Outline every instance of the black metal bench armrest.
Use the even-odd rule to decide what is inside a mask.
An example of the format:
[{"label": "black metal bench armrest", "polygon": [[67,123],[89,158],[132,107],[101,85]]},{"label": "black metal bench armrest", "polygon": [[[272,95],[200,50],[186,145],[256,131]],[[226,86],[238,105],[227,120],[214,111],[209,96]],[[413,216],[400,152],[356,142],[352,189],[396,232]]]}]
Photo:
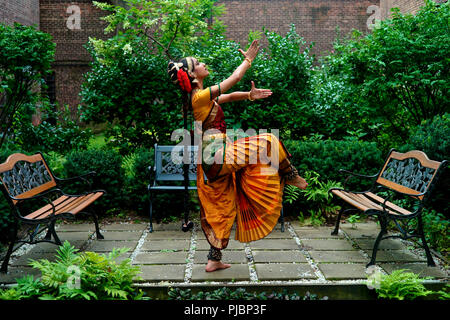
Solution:
[{"label": "black metal bench armrest", "polygon": [[342,173],[346,173],[350,175],[355,176],[367,178],[374,178],[378,176],[378,173],[374,175],[365,175],[357,173],[352,172],[344,169],[340,169],[339,172]]},{"label": "black metal bench armrest", "polygon": [[357,173],[352,172],[344,169],[339,169],[340,174],[341,173],[344,173],[348,174],[348,175],[345,180],[343,184],[343,186],[344,190],[347,183],[350,178],[350,177],[355,176],[365,178],[372,179],[377,177],[379,173],[378,173],[374,175],[365,175]]},{"label": "black metal bench armrest", "polygon": [[56,181],[59,185],[60,182],[65,182],[77,180],[81,180],[85,182],[87,182],[90,187],[92,186],[91,182],[87,179],[85,178],[87,177],[96,175],[96,173],[95,171],[91,171],[81,175],[73,177],[65,178],[59,178],[55,176],[54,177]]},{"label": "black metal bench armrest", "polygon": [[[28,200],[39,199],[44,198],[52,207],[53,212],[52,212],[51,216],[54,216],[56,212],[56,209],[51,199],[48,198],[47,195],[53,193],[59,193],[63,195],[64,195],[64,192],[59,189],[55,188],[53,189],[47,190],[40,193],[34,196],[30,197],[24,197],[18,198],[11,196],[9,197],[13,200],[15,200],[19,202]],[[20,217],[23,218],[20,214],[18,210],[16,210]]]}]

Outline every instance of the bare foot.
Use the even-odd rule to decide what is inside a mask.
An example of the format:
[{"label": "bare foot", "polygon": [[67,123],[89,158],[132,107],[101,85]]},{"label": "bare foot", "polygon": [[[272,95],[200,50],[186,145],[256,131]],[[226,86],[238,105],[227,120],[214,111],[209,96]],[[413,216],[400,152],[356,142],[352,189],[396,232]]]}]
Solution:
[{"label": "bare foot", "polygon": [[220,261],[218,261],[208,260],[208,262],[205,269],[206,272],[212,272],[217,270],[222,269],[230,268],[232,266],[229,264],[225,264]]},{"label": "bare foot", "polygon": [[293,185],[303,190],[307,188],[308,184],[305,179],[297,175],[294,179],[290,180],[286,180],[285,184]]}]

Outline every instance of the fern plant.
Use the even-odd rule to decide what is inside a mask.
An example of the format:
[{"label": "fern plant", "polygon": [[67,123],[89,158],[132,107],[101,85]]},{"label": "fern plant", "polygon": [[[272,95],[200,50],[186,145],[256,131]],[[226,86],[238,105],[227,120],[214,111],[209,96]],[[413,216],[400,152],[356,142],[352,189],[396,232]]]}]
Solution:
[{"label": "fern plant", "polygon": [[377,293],[379,298],[393,299],[404,300],[411,300],[415,299],[419,297],[424,297],[434,293],[433,291],[428,290],[424,287],[423,282],[425,280],[432,279],[429,277],[421,278],[416,274],[411,272],[407,272],[403,269],[393,271],[390,275],[382,275],[380,280],[379,287],[375,289]]},{"label": "fern plant", "polygon": [[31,260],[30,265],[40,270],[42,275],[39,279],[35,279],[29,275],[17,280],[16,286],[0,293],[0,299],[16,300],[27,299],[56,300],[111,300],[144,299],[142,290],[137,291],[133,287],[133,281],[140,272],[139,267],[131,265],[130,259],[125,259],[118,264],[115,260],[129,249],[127,248],[114,249],[108,255],[91,252],[85,252],[79,253],[67,240],[59,248],[55,262],[51,262],[46,259],[36,260]]},{"label": "fern plant", "polygon": [[332,199],[332,195],[328,191],[329,189],[342,186],[341,183],[330,180],[324,182],[319,180],[320,176],[317,172],[311,171],[306,171],[304,177],[309,184],[307,189],[303,190],[298,190],[305,195],[307,201],[312,202],[311,207],[313,208],[309,210],[311,216],[311,220],[316,222],[320,224],[330,219],[333,213],[341,208],[337,205],[333,204]]}]

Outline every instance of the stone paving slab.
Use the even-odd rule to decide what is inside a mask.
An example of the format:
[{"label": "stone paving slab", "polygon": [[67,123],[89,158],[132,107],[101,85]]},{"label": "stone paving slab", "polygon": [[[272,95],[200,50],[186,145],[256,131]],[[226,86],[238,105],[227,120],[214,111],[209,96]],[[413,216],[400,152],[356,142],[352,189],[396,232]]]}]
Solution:
[{"label": "stone paving slab", "polygon": [[274,230],[263,239],[291,239],[292,237],[288,231],[286,230],[283,232],[280,231],[282,230]]},{"label": "stone paving slab", "polygon": [[252,250],[253,259],[255,263],[267,263],[272,262],[276,263],[291,262],[298,262],[307,263],[306,257],[299,251],[292,250],[274,251],[262,251]]},{"label": "stone paving slab", "polygon": [[[242,243],[238,241],[230,239],[230,240],[226,249],[224,250],[242,250],[245,248],[244,243]],[[198,250],[210,250],[210,244],[205,240],[197,240],[196,243],[195,249]]]},{"label": "stone paving slab", "polygon": [[86,250],[87,251],[102,252],[108,252],[112,251],[113,248],[127,248],[131,249],[127,252],[132,252],[135,248],[137,244],[137,241],[114,241],[100,240],[96,240],[91,243]]},{"label": "stone paving slab", "polygon": [[194,263],[192,270],[192,275],[191,282],[218,281],[249,281],[250,277],[249,268],[247,264],[233,264],[231,268],[224,269],[213,272],[206,272],[204,264],[199,265]]},{"label": "stone paving slab", "polygon": [[185,272],[185,265],[172,265],[169,267],[166,265],[143,265],[140,267],[141,273],[137,275],[143,279],[139,281],[148,282],[158,282],[163,281],[180,282],[184,282]]},{"label": "stone paving slab", "polygon": [[334,235],[330,235],[334,228],[326,227],[313,228],[311,227],[300,227],[296,226],[298,227],[294,227],[295,232],[297,235],[299,239],[335,239],[344,238],[343,234]]},{"label": "stone paving slab", "polygon": [[249,245],[252,250],[254,249],[275,250],[290,250],[299,249],[299,247],[294,239],[261,239],[263,240],[253,241],[255,242],[250,242]]},{"label": "stone paving slab", "polygon": [[[403,244],[400,240],[389,239],[385,239],[380,242],[379,246],[379,250],[383,250],[387,249],[396,250],[404,249],[405,246]],[[368,250],[372,250],[375,243],[375,239],[364,239],[356,238],[358,239],[354,239],[355,243],[362,249]]]},{"label": "stone paving slab", "polygon": [[183,232],[179,230],[180,231],[155,231],[151,233],[149,232],[146,237],[145,240],[153,240],[151,239],[157,240],[155,239],[163,240],[167,240],[186,239],[190,239],[191,237],[191,232]]},{"label": "stone paving slab", "polygon": [[[410,252],[403,250],[378,250],[376,256],[376,263],[385,262],[417,262],[426,261],[426,258],[422,257],[420,257]],[[365,251],[367,252],[370,257],[372,256],[372,251],[370,250]]]},{"label": "stone paving slab", "polygon": [[[149,225],[143,223],[139,224],[121,223],[116,223],[112,224],[108,224],[102,225],[100,227],[101,230],[112,231],[142,231],[148,229]],[[95,227],[91,230],[95,231]]]},{"label": "stone paving slab", "polygon": [[369,260],[365,257],[358,251],[354,250],[352,251],[309,251],[310,255],[315,262],[357,262],[364,263],[364,262],[368,263]]},{"label": "stone paving slab", "polygon": [[188,251],[190,248],[190,241],[186,240],[153,240],[149,241],[144,241],[144,242],[141,248],[141,251],[154,251],[169,250],[184,251]]},{"label": "stone paving slab", "polygon": [[95,227],[94,223],[90,223],[70,224],[62,223],[55,226],[55,230],[58,232],[59,231],[91,231],[91,232],[95,231]]},{"label": "stone paving slab", "polygon": [[[33,248],[31,248],[29,252],[51,252],[55,254],[57,253],[57,250],[59,250],[59,246],[53,243],[43,242],[42,243],[38,243],[34,245],[33,244]],[[88,240],[70,240],[72,241],[67,241],[78,250],[82,248],[86,245],[87,241]],[[60,242],[64,243],[64,240]]]},{"label": "stone paving slab", "polygon": [[313,279],[317,278],[312,268],[306,263],[280,263],[266,264],[256,263],[255,266],[257,275],[259,280],[292,280],[309,279]]},{"label": "stone paving slab", "polygon": [[146,253],[141,253],[137,255],[132,264],[171,264],[169,265],[178,264],[186,264],[188,255],[188,252],[144,252]]},{"label": "stone paving slab", "polygon": [[[238,263],[247,263],[248,261],[247,257],[244,250],[236,251],[232,251],[226,250],[223,252],[223,256],[222,261],[225,263],[233,264]],[[208,260],[207,258],[208,252],[209,251],[196,251],[194,257],[194,264],[206,264]]]},{"label": "stone paving slab", "polygon": [[328,264],[322,263],[318,263],[318,267],[324,275],[327,280],[334,280],[357,279],[367,279],[366,268],[365,269],[366,264],[348,264],[344,263],[340,264],[334,264],[332,263]]},{"label": "stone paving slab", "polygon": [[327,240],[321,239],[308,239],[304,240],[300,240],[306,250],[336,250],[334,251],[344,250],[346,251],[357,250],[352,247],[352,245],[349,241],[342,239]]},{"label": "stone paving slab", "polygon": [[65,240],[66,240],[70,242],[80,240],[89,240],[94,232],[84,231],[62,232],[56,231],[58,237],[61,241],[63,244]]},{"label": "stone paving slab", "polygon": [[399,263],[401,264],[395,263],[397,264],[379,264],[383,269],[390,274],[394,271],[401,269],[405,269],[409,272],[412,272],[420,275],[420,277],[446,278],[448,278],[447,274],[438,268],[436,267],[430,267],[425,263]]},{"label": "stone paving slab", "polygon": [[107,231],[102,233],[105,239],[104,240],[112,241],[122,240],[127,241],[134,240],[138,240],[142,237],[142,232],[126,231]]},{"label": "stone paving slab", "polygon": [[375,222],[371,222],[369,223],[358,223],[356,228],[353,228],[351,224],[342,224],[341,223],[340,228],[352,238],[376,238],[380,231],[380,226],[378,226]]},{"label": "stone paving slab", "polygon": [[[160,223],[162,224],[153,223],[153,231],[181,231],[181,223],[179,222],[173,222],[169,223]],[[143,224],[148,228],[149,228],[149,224]]]},{"label": "stone paving slab", "polygon": [[18,257],[14,262],[10,263],[10,265],[15,266],[29,266],[30,259],[36,260],[45,259],[46,259],[52,262],[56,260],[55,253],[51,252],[32,252],[25,255]]}]

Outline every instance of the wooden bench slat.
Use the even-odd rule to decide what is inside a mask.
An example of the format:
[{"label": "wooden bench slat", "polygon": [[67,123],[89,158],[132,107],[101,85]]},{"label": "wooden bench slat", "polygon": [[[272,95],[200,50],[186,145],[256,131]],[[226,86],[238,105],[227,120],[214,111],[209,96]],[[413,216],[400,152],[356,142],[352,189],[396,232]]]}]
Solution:
[{"label": "wooden bench slat", "polygon": [[[386,206],[401,213],[405,215],[407,215],[411,214],[411,212],[394,204],[394,203],[387,201],[386,204]],[[382,198],[370,192],[366,193],[366,195],[381,203],[382,203],[386,200]]]},{"label": "wooden bench slat", "polygon": [[[34,219],[39,217],[42,215],[47,216],[53,211],[52,207],[53,208],[50,204],[48,204],[24,217],[28,218],[26,219]],[[57,209],[57,207],[62,203],[70,199],[68,196],[62,196],[52,202],[55,206],[56,211]]]},{"label": "wooden bench slat", "polygon": [[80,212],[92,203],[103,195],[103,192],[99,192],[90,194],[88,196],[87,195],[83,202],[79,203],[79,205],[78,206],[74,206],[69,209],[69,212],[73,214],[76,214]]},{"label": "wooden bench slat", "polygon": [[[81,211],[103,195],[103,192],[97,192],[95,193],[91,193],[87,195],[77,197],[73,197],[63,196],[52,202],[55,206],[56,211],[55,215],[66,213],[76,214]],[[43,219],[47,217],[52,214],[53,210],[51,205],[47,203],[47,205],[36,211],[24,217],[30,219]]]},{"label": "wooden bench slat", "polygon": [[[373,209],[383,211],[383,207],[381,205],[384,201],[384,199],[372,193],[359,194],[355,193],[348,192],[341,190],[333,190],[332,193],[340,197],[345,201],[363,211],[368,211],[366,210]],[[396,215],[408,215],[412,213],[390,202],[386,202],[386,211],[391,214]]]},{"label": "wooden bench slat", "polygon": [[369,207],[365,206],[359,202],[354,200],[341,191],[339,190],[332,190],[332,193],[338,196],[350,204],[363,211],[366,211],[370,209]]}]

